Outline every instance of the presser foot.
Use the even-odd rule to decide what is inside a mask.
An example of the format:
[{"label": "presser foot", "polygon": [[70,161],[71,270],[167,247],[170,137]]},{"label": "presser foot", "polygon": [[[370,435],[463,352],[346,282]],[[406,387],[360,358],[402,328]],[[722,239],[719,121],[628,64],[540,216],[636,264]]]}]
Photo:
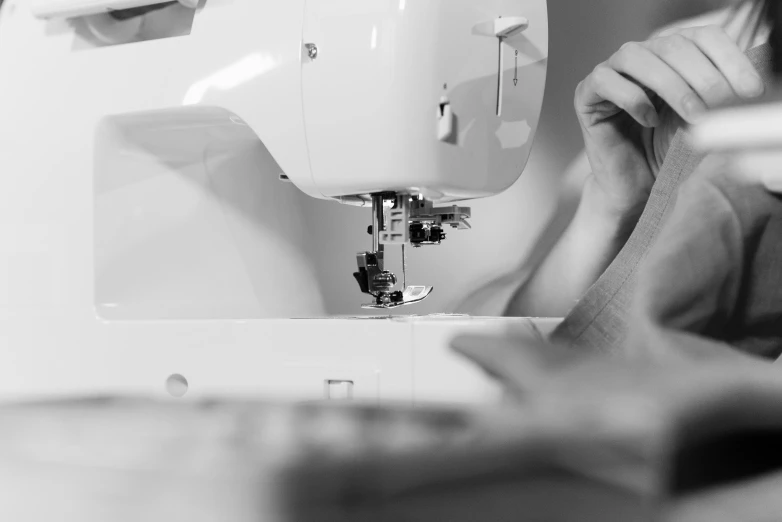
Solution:
[{"label": "presser foot", "polygon": [[382,293],[376,297],[376,303],[370,303],[362,305],[362,309],[391,309],[420,302],[430,295],[434,287],[426,286],[409,286],[402,292]]},{"label": "presser foot", "polygon": [[[367,294],[375,298],[374,302],[362,305],[362,309],[386,310],[421,302],[431,294],[433,288],[429,286],[412,285],[408,287],[406,283],[406,246],[438,245],[446,238],[442,227],[449,226],[455,229],[469,229],[470,208],[456,206],[435,208],[431,202],[418,195],[388,192],[374,194],[362,200],[372,199],[372,225],[368,227],[368,232],[372,237],[372,250],[367,252],[358,252],[357,257],[358,271],[353,273],[362,293]],[[397,287],[398,280],[396,275],[385,268],[385,250],[387,246],[400,246],[402,255],[402,277],[401,286]]]}]

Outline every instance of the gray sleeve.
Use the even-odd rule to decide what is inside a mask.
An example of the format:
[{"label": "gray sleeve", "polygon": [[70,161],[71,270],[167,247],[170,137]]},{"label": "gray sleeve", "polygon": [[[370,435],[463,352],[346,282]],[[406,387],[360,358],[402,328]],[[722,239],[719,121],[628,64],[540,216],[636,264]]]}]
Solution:
[{"label": "gray sleeve", "polygon": [[740,294],[745,262],[742,225],[730,201],[712,177],[695,175],[681,187],[674,209],[645,261],[640,267],[636,291],[634,295],[627,346],[628,355],[656,358],[673,356],[691,358],[733,356],[737,353],[724,341],[730,337],[731,320]]}]

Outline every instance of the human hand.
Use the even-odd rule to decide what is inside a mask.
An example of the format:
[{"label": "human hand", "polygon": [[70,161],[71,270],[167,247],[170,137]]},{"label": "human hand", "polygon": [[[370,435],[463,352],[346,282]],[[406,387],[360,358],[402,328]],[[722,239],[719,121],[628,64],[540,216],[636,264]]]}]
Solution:
[{"label": "human hand", "polygon": [[598,65],[576,88],[575,108],[583,133],[587,155],[592,169],[591,187],[598,195],[605,210],[619,216],[640,215],[675,133],[684,124],[693,123],[708,110],[737,100],[758,97],[765,91],[763,81],[743,52],[719,26],[707,26],[683,29],[641,42],[631,42],[624,45],[606,61]]},{"label": "human hand", "polygon": [[[619,354],[580,350],[520,335],[469,335],[459,335],[451,341],[451,349],[475,364],[500,385],[510,403],[546,403],[552,400],[569,403],[586,403],[599,404],[611,400],[637,399],[654,403],[662,403],[674,409],[681,407],[680,400],[685,397],[696,405],[703,400],[713,400],[728,393],[732,386],[742,387],[744,382],[779,383],[778,370],[764,360],[732,350],[710,358],[667,357],[663,358],[649,357],[642,353],[630,351]],[[682,341],[682,349],[688,346],[687,341]]]},{"label": "human hand", "polygon": [[541,394],[556,388],[556,383],[576,369],[585,364],[611,362],[606,358],[579,353],[565,347],[545,342],[528,336],[514,335],[471,335],[459,335],[451,341],[451,347],[456,353],[468,359],[501,385],[507,398],[512,401],[526,399],[532,395]]}]

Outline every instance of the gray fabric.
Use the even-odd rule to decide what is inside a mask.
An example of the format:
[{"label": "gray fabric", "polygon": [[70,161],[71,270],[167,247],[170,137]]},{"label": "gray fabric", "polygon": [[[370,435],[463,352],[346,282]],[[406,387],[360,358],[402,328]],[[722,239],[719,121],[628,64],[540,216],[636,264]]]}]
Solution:
[{"label": "gray fabric", "polygon": [[[661,228],[674,203],[679,186],[701,163],[703,157],[693,152],[686,129],[680,129],[672,140],[671,146],[656,180],[646,207],[631,236],[620,253],[600,278],[587,292],[552,335],[552,340],[580,349],[614,352],[621,350],[627,337],[629,317],[639,267],[657,238]],[[767,82],[771,80],[771,49],[767,44],[748,50],[747,55]]]},{"label": "gray fabric", "polygon": [[660,233],[658,241],[641,265],[632,308],[627,347],[628,353],[650,358],[712,359],[725,356],[735,357],[737,352],[767,359],[777,359],[782,353],[782,239],[782,198],[746,176],[726,157],[713,156],[707,159],[680,188],[675,207]]}]

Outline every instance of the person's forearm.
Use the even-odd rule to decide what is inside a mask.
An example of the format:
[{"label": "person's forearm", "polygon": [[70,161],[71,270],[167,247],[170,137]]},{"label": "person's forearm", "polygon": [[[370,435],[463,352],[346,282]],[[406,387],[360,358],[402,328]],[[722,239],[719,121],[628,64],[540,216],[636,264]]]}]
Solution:
[{"label": "person's forearm", "polygon": [[585,292],[600,276],[613,260],[624,245],[638,219],[639,211],[628,216],[610,212],[601,192],[590,175],[585,186],[580,204],[572,221],[561,238],[535,272],[515,294],[509,304],[506,315],[520,317],[564,317]]}]

